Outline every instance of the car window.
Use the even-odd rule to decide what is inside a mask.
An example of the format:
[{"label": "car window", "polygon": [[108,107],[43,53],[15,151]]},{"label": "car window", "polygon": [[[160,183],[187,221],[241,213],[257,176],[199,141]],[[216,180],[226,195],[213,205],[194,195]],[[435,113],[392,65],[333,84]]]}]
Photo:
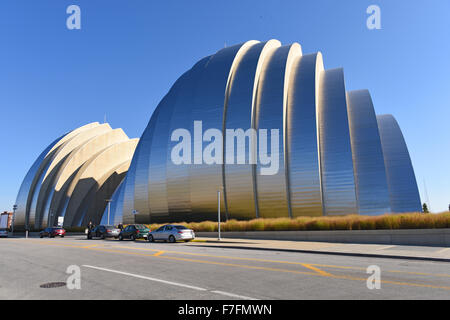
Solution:
[{"label": "car window", "polygon": [[171,226],[166,226],[166,231],[169,231],[173,229],[173,227]]},{"label": "car window", "polygon": [[179,230],[183,230],[188,229],[184,226],[180,225],[178,225],[174,226],[174,227]]},{"label": "car window", "polygon": [[159,228],[155,231],[158,232],[162,232],[164,230],[164,226],[163,226]]}]

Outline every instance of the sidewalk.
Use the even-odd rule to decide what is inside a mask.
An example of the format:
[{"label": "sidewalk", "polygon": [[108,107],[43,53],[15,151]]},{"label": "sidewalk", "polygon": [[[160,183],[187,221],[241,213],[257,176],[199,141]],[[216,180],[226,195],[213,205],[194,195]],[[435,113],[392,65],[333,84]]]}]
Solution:
[{"label": "sidewalk", "polygon": [[381,258],[405,259],[410,260],[424,260],[433,261],[450,262],[450,247],[444,247],[413,246],[395,245],[359,244],[337,243],[314,242],[294,241],[266,240],[240,239],[227,238],[220,241],[216,238],[198,237],[197,241],[189,243],[190,246],[212,246],[225,248],[263,250],[294,252],[314,254],[323,254]]}]

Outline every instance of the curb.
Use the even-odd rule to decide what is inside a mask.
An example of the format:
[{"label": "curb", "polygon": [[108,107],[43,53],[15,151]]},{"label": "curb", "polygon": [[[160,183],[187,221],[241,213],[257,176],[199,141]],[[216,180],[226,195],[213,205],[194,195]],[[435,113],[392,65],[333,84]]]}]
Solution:
[{"label": "curb", "polygon": [[[210,246],[213,247],[231,249],[256,250],[267,251],[292,252],[293,253],[318,254],[326,255],[347,256],[358,257],[373,258],[386,259],[409,260],[422,261],[443,262],[450,263],[450,259],[446,258],[425,257],[413,256],[390,255],[376,254],[361,253],[341,252],[325,251],[321,251],[298,249],[269,248],[255,247],[248,247],[244,246],[240,247],[236,246],[219,245],[217,246]],[[200,245],[189,245],[191,246],[204,247]]]}]

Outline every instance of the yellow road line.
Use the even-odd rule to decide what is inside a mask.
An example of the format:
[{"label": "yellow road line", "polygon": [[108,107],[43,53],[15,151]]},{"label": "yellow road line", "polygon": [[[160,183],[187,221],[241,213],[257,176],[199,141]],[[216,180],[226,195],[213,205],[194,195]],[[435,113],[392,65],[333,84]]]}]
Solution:
[{"label": "yellow road line", "polygon": [[[415,275],[429,276],[442,277],[450,277],[450,275],[448,274],[437,274],[418,272],[405,271],[395,270],[383,270],[383,272],[396,273],[408,274]],[[327,268],[342,269],[362,270],[364,271],[367,269],[365,268],[360,267],[340,266],[333,265],[315,264],[310,264],[317,267]]]},{"label": "yellow road line", "polygon": [[[192,262],[207,264],[218,265],[243,268],[248,269],[255,269],[259,270],[281,272],[297,274],[319,276],[338,279],[345,280],[367,281],[367,278],[360,278],[348,276],[340,276],[334,275],[324,272],[318,272],[316,271],[320,269],[313,270],[316,272],[305,272],[294,270],[253,266],[210,261],[193,259],[182,258],[166,256],[157,256],[157,258],[160,258],[172,260]],[[450,291],[450,287],[444,286],[437,286],[429,284],[412,283],[406,282],[402,282],[387,280],[381,280],[381,283],[397,285],[405,286],[420,287],[448,290]],[[155,255],[132,252],[113,250],[97,248],[91,248],[87,250],[93,250],[113,252],[119,253],[139,255],[153,257],[155,257]]]},{"label": "yellow road line", "polygon": [[[253,261],[274,263],[285,264],[298,265],[302,265],[305,263],[295,262],[274,260],[253,258],[237,257],[216,255],[203,254],[186,252],[174,251],[165,251],[165,253],[170,253],[174,254],[187,255],[209,257],[236,260]],[[396,273],[401,273],[406,274],[427,276],[442,277],[450,277],[450,274],[435,274],[429,273],[413,272],[394,270],[383,270],[383,272]],[[311,266],[326,268],[340,269],[357,270],[361,270],[365,271],[367,269],[358,267],[343,266],[320,264],[307,264]],[[129,247],[125,246],[115,245],[113,247],[127,249],[131,250],[154,251],[158,252],[161,251],[157,249],[143,248]],[[52,243],[47,242],[44,240],[28,240],[44,244],[56,245],[62,242]],[[71,247],[82,247],[80,246],[69,246]],[[65,245],[61,244],[63,246],[67,246],[69,245]]]},{"label": "yellow road line", "polygon": [[308,264],[300,264],[304,267],[312,270],[322,275],[327,276],[333,276],[333,275],[317,268],[312,265]]},{"label": "yellow road line", "polygon": [[160,251],[154,254],[152,255],[155,256],[159,256],[165,252],[166,251]]},{"label": "yellow road line", "polygon": [[[204,254],[187,252],[171,251],[164,251],[167,253],[186,255],[198,256],[218,258],[237,260],[255,261],[262,262],[266,262],[283,264],[302,265],[305,263],[298,262],[284,261],[264,259],[253,258],[239,257],[227,256]],[[403,271],[393,270],[383,270],[383,272],[399,273],[421,275],[427,276],[446,277],[450,277],[450,274],[440,274],[424,273]],[[341,266],[321,264],[313,264],[307,264],[310,266],[329,268],[341,269],[360,270],[366,270],[366,268],[355,267],[345,266]],[[121,246],[116,246],[114,247],[134,250],[151,251],[158,251],[157,249],[141,248]]]},{"label": "yellow road line", "polygon": [[82,248],[90,248],[100,246],[97,244],[93,244],[95,245],[90,245],[79,247]]},{"label": "yellow road line", "polygon": [[[151,257],[182,261],[193,262],[206,264],[219,265],[242,268],[291,273],[326,277],[345,280],[350,280],[365,281],[368,279],[348,276],[333,275],[322,271],[322,270],[315,268],[316,270],[308,268],[316,272],[306,272],[294,270],[283,269],[244,265],[210,261],[174,257],[143,253],[109,249],[90,246],[89,247],[83,246],[66,245],[59,243],[53,243],[38,241],[29,241],[32,242],[48,245],[52,245],[77,248],[91,250],[116,253],[137,255]],[[382,283],[405,286],[422,287],[438,289],[450,290],[450,287],[446,286],[437,286],[429,284],[411,283],[386,280],[381,280]],[[284,263],[295,264],[300,264],[300,265],[312,267],[314,265],[310,264],[287,262]],[[271,262],[271,260],[255,259],[253,260]],[[180,253],[173,251],[164,251],[168,253]],[[147,249],[153,251],[158,251],[156,254],[161,251],[153,249]],[[122,247],[120,248],[132,249],[136,248]],[[210,255],[197,254],[200,256],[208,256]],[[209,256],[212,257],[224,257],[226,256]],[[350,269],[353,267],[343,267],[342,268]],[[252,259],[250,258],[242,258],[236,257],[240,259]],[[332,266],[328,265],[328,267],[341,267],[339,266]],[[234,257],[227,257],[225,258],[234,259]],[[282,263],[284,262],[280,261],[278,262]]]}]

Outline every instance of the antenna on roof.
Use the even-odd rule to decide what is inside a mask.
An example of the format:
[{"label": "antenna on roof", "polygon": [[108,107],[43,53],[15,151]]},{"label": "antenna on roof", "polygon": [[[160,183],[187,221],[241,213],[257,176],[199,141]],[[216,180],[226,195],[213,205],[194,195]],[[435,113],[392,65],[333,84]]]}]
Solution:
[{"label": "antenna on roof", "polygon": [[425,194],[426,202],[428,206],[429,211],[431,212],[431,205],[430,203],[428,194],[427,189],[426,182],[424,178],[424,190]]}]

